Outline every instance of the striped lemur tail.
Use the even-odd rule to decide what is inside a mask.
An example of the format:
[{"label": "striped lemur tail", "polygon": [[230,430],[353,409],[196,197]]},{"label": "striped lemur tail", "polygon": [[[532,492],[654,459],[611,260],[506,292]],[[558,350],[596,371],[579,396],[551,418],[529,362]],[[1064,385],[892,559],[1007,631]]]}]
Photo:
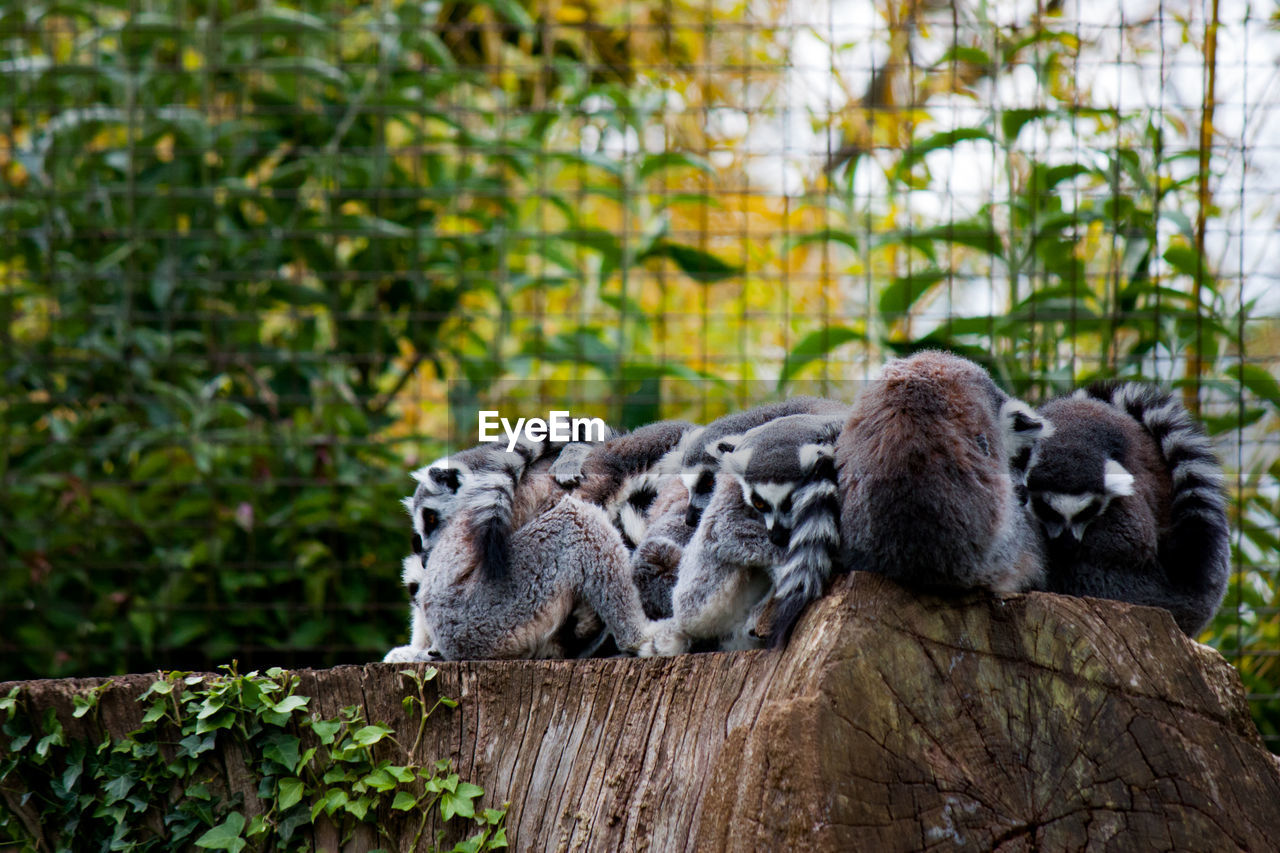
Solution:
[{"label": "striped lemur tail", "polygon": [[822,595],[832,575],[839,570],[840,538],[839,520],[838,477],[834,457],[834,444],[840,428],[836,423],[827,442],[805,445],[801,450],[801,462],[807,473],[804,483],[793,492],[794,520],[785,562],[775,570],[775,607],[768,637],[770,647],[779,647],[785,644],[801,613],[808,604]]},{"label": "striped lemur tail", "polygon": [[1230,559],[1229,533],[1222,469],[1207,435],[1172,392],[1144,383],[1112,381],[1097,383],[1077,392],[1078,396],[1093,398],[1113,406],[1139,422],[1155,441],[1172,479],[1170,527],[1160,537],[1158,550],[1160,562],[1171,581],[1199,588],[1220,585],[1229,571]]},{"label": "striped lemur tail", "polygon": [[529,442],[522,438],[511,451],[495,443],[483,464],[473,467],[473,475],[460,499],[459,511],[468,513],[473,539],[479,549],[481,574],[487,581],[501,581],[509,575],[516,491],[525,473],[533,463],[556,452],[560,446],[549,442]]}]

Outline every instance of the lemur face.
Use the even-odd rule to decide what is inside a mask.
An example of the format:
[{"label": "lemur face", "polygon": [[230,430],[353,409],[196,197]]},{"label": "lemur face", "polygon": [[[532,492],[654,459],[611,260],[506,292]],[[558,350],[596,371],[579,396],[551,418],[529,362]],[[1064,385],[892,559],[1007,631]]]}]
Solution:
[{"label": "lemur face", "polygon": [[779,547],[787,547],[794,524],[794,509],[792,495],[799,484],[770,482],[752,483],[739,479],[739,484],[742,489],[744,500],[753,512],[763,520],[771,542]]},{"label": "lemur face", "polygon": [[1059,540],[1068,534],[1077,542],[1082,541],[1087,526],[1104,511],[1109,500],[1108,496],[1091,493],[1083,494],[1070,494],[1050,492],[1033,492],[1030,497],[1031,508],[1051,540]]},{"label": "lemur face", "polygon": [[419,482],[413,496],[404,499],[403,504],[410,513],[413,532],[411,541],[413,553],[424,561],[431,548],[438,533],[444,527],[454,508],[458,493],[471,472],[466,466],[447,456],[411,474]]},{"label": "lemur face", "polygon": [[1134,494],[1134,478],[1119,462],[1108,459],[1103,466],[1100,487],[1080,492],[1064,492],[1035,487],[1034,476],[1029,491],[1030,507],[1051,540],[1059,541],[1068,535],[1077,543],[1081,542],[1089,525],[1105,513],[1112,500]]}]

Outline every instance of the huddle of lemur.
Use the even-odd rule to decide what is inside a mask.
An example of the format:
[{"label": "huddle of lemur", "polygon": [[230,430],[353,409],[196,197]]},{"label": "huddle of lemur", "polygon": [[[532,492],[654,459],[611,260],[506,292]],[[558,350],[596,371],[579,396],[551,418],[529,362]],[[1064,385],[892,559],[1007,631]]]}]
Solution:
[{"label": "huddle of lemur", "polygon": [[671,655],[693,650],[732,650],[783,645],[802,612],[841,572],[875,571],[911,588],[939,595],[977,589],[999,597],[1035,590],[1116,600],[1168,609],[1182,632],[1195,636],[1214,614],[1225,592],[1229,570],[1229,538],[1221,467],[1204,432],[1170,392],[1141,382],[1113,382],[1091,386],[1034,408],[1002,391],[980,365],[947,352],[925,351],[894,361],[850,403],[803,396],[728,415],[705,426],[667,420],[597,442],[486,444],[448,456],[414,472],[417,488],[404,502],[413,522],[412,553],[403,561],[403,579],[411,600],[411,641],[388,652],[386,661]]}]

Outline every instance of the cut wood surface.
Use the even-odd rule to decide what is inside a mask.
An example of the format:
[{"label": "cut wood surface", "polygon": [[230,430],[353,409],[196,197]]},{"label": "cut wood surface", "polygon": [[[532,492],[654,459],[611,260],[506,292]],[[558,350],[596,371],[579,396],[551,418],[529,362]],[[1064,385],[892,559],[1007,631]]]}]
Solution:
[{"label": "cut wood surface", "polygon": [[[1164,611],[1046,594],[952,600],[916,595],[872,574],[840,579],[831,594],[808,610],[786,650],[692,655],[656,660],[469,662],[440,665],[434,689],[461,702],[456,711],[438,710],[417,756],[390,755],[398,762],[453,756],[460,776],[484,787],[486,805],[509,801],[508,834],[515,850],[755,850],[1082,849],[1271,850],[1280,838],[1280,768],[1256,734],[1237,674],[1216,652],[1186,639]],[[314,711],[330,716],[346,705],[362,705],[368,718],[406,730],[404,665],[374,664],[299,673]],[[110,731],[127,733],[141,720],[137,697],[154,676],[124,676],[101,700],[100,722]],[[97,680],[27,682],[28,708],[55,707],[72,737],[94,723],[71,718],[71,695]],[[236,780],[234,756],[225,756],[229,777],[252,800],[253,779]],[[335,843],[317,830],[317,850]]]}]

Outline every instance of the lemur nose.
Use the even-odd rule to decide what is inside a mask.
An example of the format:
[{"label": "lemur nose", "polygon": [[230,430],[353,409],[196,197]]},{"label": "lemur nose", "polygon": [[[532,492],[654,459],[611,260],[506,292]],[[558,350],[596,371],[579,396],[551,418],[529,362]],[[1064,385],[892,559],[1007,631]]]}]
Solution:
[{"label": "lemur nose", "polygon": [[779,525],[775,525],[769,532],[770,541],[774,544],[780,547],[784,547],[788,545],[791,531],[787,528],[783,527]]},{"label": "lemur nose", "polygon": [[701,514],[700,510],[691,504],[690,504],[686,511],[685,520],[686,527],[697,527],[699,523]]}]

